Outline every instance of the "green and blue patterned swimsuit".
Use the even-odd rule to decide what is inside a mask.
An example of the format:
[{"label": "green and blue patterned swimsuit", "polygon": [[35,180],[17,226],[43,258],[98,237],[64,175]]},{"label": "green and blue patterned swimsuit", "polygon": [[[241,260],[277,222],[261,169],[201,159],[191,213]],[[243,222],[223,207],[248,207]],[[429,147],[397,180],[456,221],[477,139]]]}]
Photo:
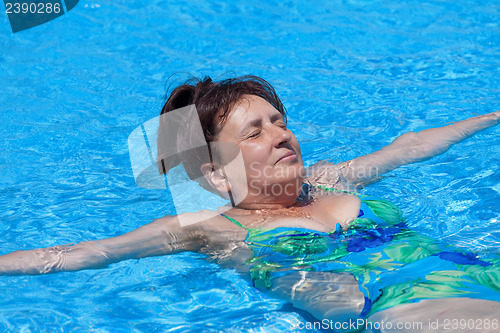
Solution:
[{"label": "green and blue patterned swimsuit", "polygon": [[[264,290],[271,288],[273,278],[286,275],[295,270],[313,271],[322,271],[353,274],[365,296],[365,303],[361,316],[366,317],[376,312],[401,304],[418,302],[419,300],[458,297],[466,297],[500,301],[500,258],[490,259],[480,259],[474,254],[461,251],[420,234],[408,228],[404,220],[400,209],[387,200],[374,199],[359,195],[361,200],[361,210],[357,219],[345,231],[337,225],[337,230],[327,233],[307,229],[282,227],[266,230],[255,228],[246,228],[237,221],[223,214],[229,220],[248,231],[246,242],[254,254],[253,258],[247,261],[255,287]],[[328,192],[333,189],[322,188]]]}]

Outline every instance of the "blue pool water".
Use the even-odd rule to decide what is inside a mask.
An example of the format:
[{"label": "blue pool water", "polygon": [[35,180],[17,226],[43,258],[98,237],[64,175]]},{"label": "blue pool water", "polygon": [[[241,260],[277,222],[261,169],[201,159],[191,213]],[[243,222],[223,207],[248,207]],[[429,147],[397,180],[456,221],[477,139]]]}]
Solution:
[{"label": "blue pool water", "polygon": [[[307,165],[327,157],[338,163],[377,150],[405,131],[416,131],[500,109],[500,4],[496,1],[328,1],[245,1],[240,3],[209,1],[81,1],[73,10],[56,20],[12,35],[6,14],[0,14],[0,68],[2,87],[0,94],[0,234],[0,253],[117,236],[174,211],[166,192],[137,188],[128,157],[127,138],[136,127],[159,114],[166,87],[188,74],[209,76],[256,74],[274,84],[288,109],[290,126],[300,141]],[[232,270],[223,270],[197,254],[185,253],[177,255],[121,262],[106,269],[42,276],[0,277],[0,331],[122,332],[137,331],[235,331],[272,332],[292,329],[290,323],[307,321],[300,314],[283,308],[283,303],[255,290]],[[483,132],[434,159],[390,172],[385,180],[366,189],[365,193],[391,200],[402,208],[412,227],[426,235],[487,256],[500,252],[500,139],[498,127]]]}]

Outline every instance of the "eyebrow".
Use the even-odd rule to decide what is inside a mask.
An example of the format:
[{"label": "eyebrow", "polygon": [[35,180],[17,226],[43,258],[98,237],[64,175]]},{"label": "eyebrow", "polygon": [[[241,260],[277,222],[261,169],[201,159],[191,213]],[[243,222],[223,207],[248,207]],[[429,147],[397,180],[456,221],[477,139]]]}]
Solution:
[{"label": "eyebrow", "polygon": [[[256,119],[251,121],[246,125],[243,128],[240,132],[241,135],[243,135],[249,128],[254,127],[260,127],[262,123],[262,119]],[[284,120],[284,118],[282,114],[280,113],[274,113],[270,118],[270,120],[272,123],[278,120]]]}]

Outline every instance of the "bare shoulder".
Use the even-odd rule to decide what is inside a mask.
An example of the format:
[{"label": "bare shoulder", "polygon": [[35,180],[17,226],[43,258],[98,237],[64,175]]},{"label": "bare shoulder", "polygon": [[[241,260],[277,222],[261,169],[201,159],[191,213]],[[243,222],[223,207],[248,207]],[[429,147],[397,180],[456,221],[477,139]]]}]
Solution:
[{"label": "bare shoulder", "polygon": [[351,186],[345,177],[342,170],[349,166],[349,161],[336,164],[331,163],[331,161],[323,160],[319,161],[306,169],[307,175],[308,175],[306,179],[311,185],[316,186],[324,186],[341,190],[351,190]]},{"label": "bare shoulder", "polygon": [[224,244],[236,242],[240,242],[244,241],[247,235],[247,231],[231,222],[226,218],[222,216],[218,213],[214,214],[210,211],[203,211],[202,213],[207,217],[204,221],[200,223],[199,227],[203,229],[204,233],[213,244]]},{"label": "bare shoulder", "polygon": [[166,228],[170,230],[175,229],[177,234],[181,235],[192,235],[194,234],[203,239],[205,243],[210,244],[239,241],[243,241],[246,237],[246,230],[243,229],[233,224],[216,212],[208,210],[199,210],[201,211],[190,213],[184,213],[173,216],[166,216],[158,219],[153,222],[155,224],[161,229]]},{"label": "bare shoulder", "polygon": [[339,182],[340,178],[340,174],[338,165],[335,165],[330,162],[326,160],[322,160],[306,168],[307,175],[307,180],[313,185],[334,185]]}]

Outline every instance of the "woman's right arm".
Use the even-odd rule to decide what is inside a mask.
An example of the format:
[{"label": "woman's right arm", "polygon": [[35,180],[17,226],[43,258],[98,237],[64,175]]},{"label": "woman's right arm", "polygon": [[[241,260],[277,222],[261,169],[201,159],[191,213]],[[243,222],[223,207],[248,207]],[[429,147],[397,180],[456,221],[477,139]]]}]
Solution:
[{"label": "woman's right arm", "polygon": [[46,248],[14,252],[0,256],[0,275],[22,275],[27,274],[34,275],[67,271],[75,271],[85,269],[103,268],[113,263],[128,259],[138,259],[144,257],[157,256],[187,251],[198,251],[203,244],[203,236],[201,230],[190,225],[186,226],[180,226],[178,216],[167,216],[123,235],[111,238],[93,241],[87,241],[76,244],[63,245]]}]

